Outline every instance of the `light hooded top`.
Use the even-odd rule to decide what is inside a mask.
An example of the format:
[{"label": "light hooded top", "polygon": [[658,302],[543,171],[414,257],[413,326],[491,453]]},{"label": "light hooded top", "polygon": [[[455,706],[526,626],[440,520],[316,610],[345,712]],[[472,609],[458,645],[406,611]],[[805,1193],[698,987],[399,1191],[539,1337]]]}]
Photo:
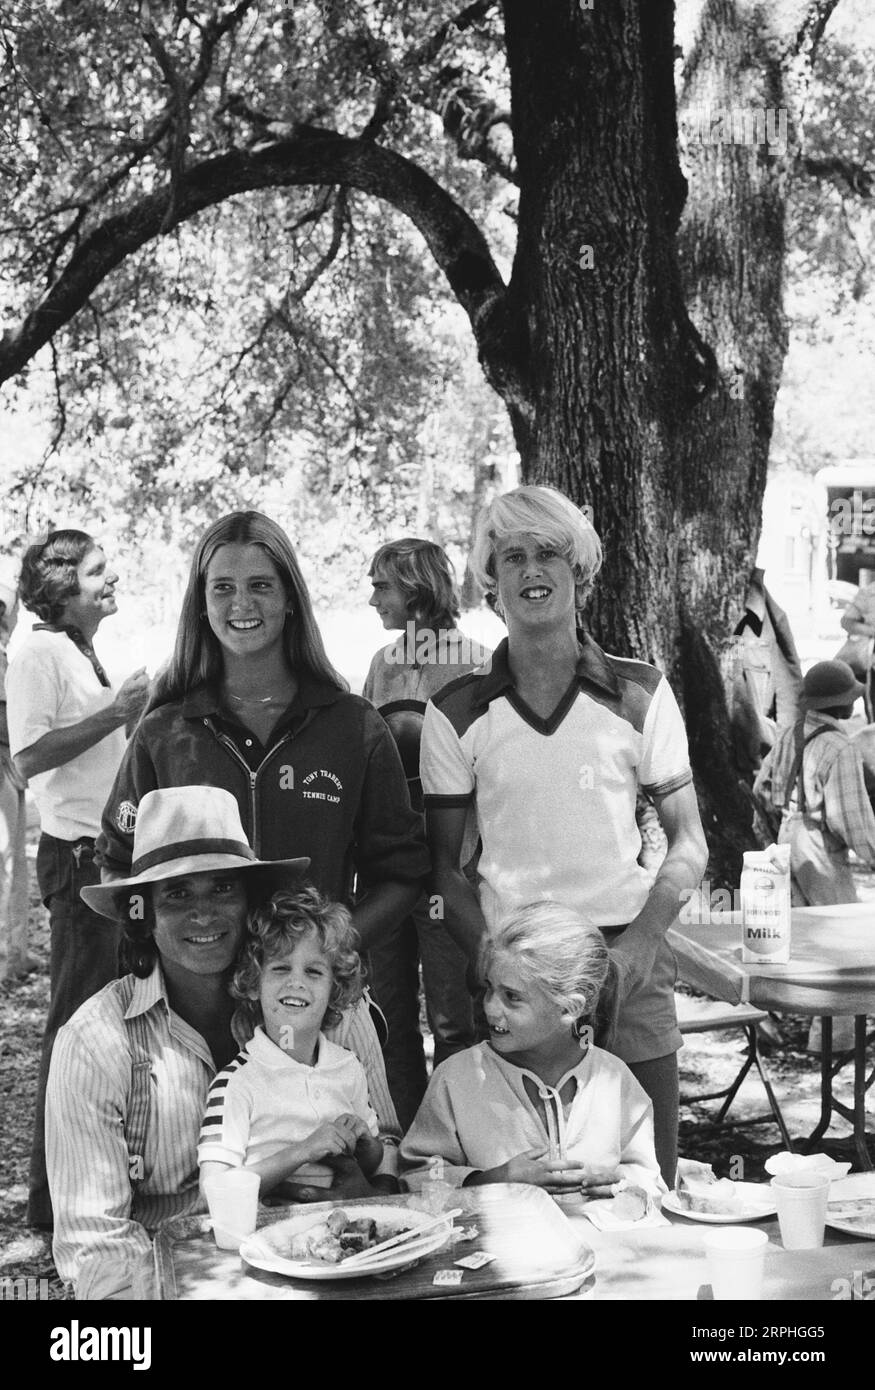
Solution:
[{"label": "light hooded top", "polygon": [[[7,677],[7,705],[11,752],[13,757],[54,730],[70,727],[112,705],[117,691],[101,684],[91,662],[64,631],[32,631],[11,659]],[[70,841],[99,834],[102,814],[127,745],[124,727],[119,727],[77,756],[58,766],[30,778],[30,786],[39,811],[42,831],[59,839]]]},{"label": "light hooded top", "polygon": [[[614,1172],[652,1193],[665,1192],[654,1149],[652,1102],[624,1062],[593,1045],[553,1089],[531,1072],[518,1067],[496,1054],[487,1042],[449,1057],[435,1071],[416,1117],[401,1146],[402,1161],[414,1165],[437,1155],[445,1161],[445,1181],[460,1186],[472,1171],[492,1169],[527,1151],[547,1148],[550,1136],[526,1088],[525,1077],[535,1086],[558,1134],[566,1159],[600,1172]],[[566,1116],[559,1095],[570,1076],[576,1081],[576,1090]]]},{"label": "light hooded top", "polygon": [[[332,1122],[345,1113],[353,1113],[367,1123],[370,1134],[376,1138],[380,1126],[368,1100],[368,1085],[362,1065],[353,1054],[320,1035],[315,1063],[312,1067],[296,1060],[269,1039],[260,1025],[241,1053],[217,1075],[210,1088],[198,1145],[198,1163],[219,1162],[235,1167],[255,1164],[276,1156],[292,1144],[301,1142],[326,1122]],[[293,1179],[314,1186],[331,1187],[335,1173],[328,1164],[315,1162],[296,1168]]]},{"label": "light hooded top", "polygon": [[494,652],[489,672],[472,672],[439,691],[427,705],[421,744],[421,772],[426,810],[473,806],[483,847],[479,865],[481,906],[490,929],[508,911],[540,898],[550,898],[578,911],[588,924],[603,927],[625,925],[637,916],[649,896],[653,876],[637,862],[642,842],[635,818],[638,789],[652,796],[669,795],[692,781],[685,728],[674,695],[662,673],[646,663],[607,656],[586,634],[580,634],[581,653],[574,681],[550,719],[544,720],[528,708],[513,686],[506,640]]}]

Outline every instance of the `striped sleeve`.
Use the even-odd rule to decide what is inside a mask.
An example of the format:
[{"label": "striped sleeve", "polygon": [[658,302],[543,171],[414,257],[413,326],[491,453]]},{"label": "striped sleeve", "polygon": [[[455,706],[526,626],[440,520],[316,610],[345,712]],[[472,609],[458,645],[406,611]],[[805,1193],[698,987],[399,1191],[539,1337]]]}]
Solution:
[{"label": "striped sleeve", "polygon": [[246,1083],[245,1063],[248,1057],[243,1051],[228,1066],[218,1073],[210,1087],[199,1137],[197,1155],[199,1165],[209,1162],[223,1163],[238,1168],[244,1164],[249,1146],[251,1128],[252,1106],[250,1089]]},{"label": "striped sleeve", "polygon": [[131,1218],[132,1197],[128,1152],[124,1134],[126,1094],[118,1064],[119,1038],[117,1029],[93,1026],[86,1040],[81,1030],[65,1027],[59,1031],[54,1046],[46,1093],[46,1161],[55,1220],[53,1254],[61,1278],[74,1283],[78,1299],[130,1298],[137,1270],[152,1248],[146,1228]]},{"label": "striped sleeve", "polygon": [[370,1103],[377,1116],[379,1138],[396,1146],[402,1132],[389,1091],[384,1061],[367,999],[363,998],[354,1006],[344,1012],[341,1022],[336,1028],[326,1031],[326,1036],[333,1042],[355,1054],[364,1069]]}]

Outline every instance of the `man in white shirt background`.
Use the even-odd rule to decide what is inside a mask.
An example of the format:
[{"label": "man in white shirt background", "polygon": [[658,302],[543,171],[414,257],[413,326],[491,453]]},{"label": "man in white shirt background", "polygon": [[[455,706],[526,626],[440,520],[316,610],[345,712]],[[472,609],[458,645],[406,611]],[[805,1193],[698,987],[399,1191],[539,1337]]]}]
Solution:
[{"label": "man in white shirt background", "polygon": [[93,849],[102,813],[125,748],[125,726],[138,717],[148,696],[148,676],[140,669],[114,690],[94,650],[93,639],[102,620],[116,612],[115,588],[118,576],[112,571],[100,546],[85,532],[61,529],[25,551],[18,589],[22,604],[41,619],[12,656],[7,677],[7,706],[11,752],[19,774],[28,780],[40,815],[41,835],[37,856],[37,875],[41,895],[50,915],[50,1002],[40,1067],[27,1218],[29,1225],[50,1231],[52,1215],[45,1170],[44,1137],[45,1086],[55,1033],[82,1003],[117,975],[116,934],[80,899],[80,888],[101,881]]}]

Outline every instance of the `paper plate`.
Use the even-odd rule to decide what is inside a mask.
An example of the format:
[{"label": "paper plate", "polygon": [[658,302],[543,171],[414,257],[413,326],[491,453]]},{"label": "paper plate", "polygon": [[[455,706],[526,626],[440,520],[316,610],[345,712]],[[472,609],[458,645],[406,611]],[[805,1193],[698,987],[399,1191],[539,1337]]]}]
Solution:
[{"label": "paper plate", "polygon": [[[405,1247],[387,1250],[384,1256],[376,1256],[366,1268],[346,1267],[343,1261],[337,1264],[289,1258],[282,1252],[289,1249],[292,1237],[324,1222],[328,1213],[324,1210],[318,1213],[306,1212],[263,1228],[241,1244],[240,1253],[245,1262],[256,1268],[298,1279],[315,1280],[343,1280],[361,1278],[402,1268],[440,1249],[447,1241],[452,1225],[451,1221],[428,1232],[412,1251]],[[372,1219],[377,1222],[382,1239],[416,1228],[433,1220],[431,1214],[401,1206],[361,1204],[349,1207],[350,1216],[355,1219]]]},{"label": "paper plate", "polygon": [[875,1171],[851,1175],[833,1183],[830,1190],[826,1221],[828,1227],[865,1239],[875,1239]]},{"label": "paper plate", "polygon": [[673,1191],[662,1198],[662,1209],[690,1220],[709,1224],[724,1225],[756,1221],[774,1215],[777,1210],[771,1190],[768,1185],[737,1181],[734,1185],[741,1199],[739,1208],[729,1213],[710,1213],[691,1211],[684,1208]]}]

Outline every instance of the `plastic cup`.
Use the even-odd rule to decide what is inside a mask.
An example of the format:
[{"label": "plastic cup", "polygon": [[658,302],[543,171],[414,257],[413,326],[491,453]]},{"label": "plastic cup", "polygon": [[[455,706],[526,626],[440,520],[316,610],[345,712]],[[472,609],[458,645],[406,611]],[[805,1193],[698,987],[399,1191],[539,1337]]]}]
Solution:
[{"label": "plastic cup", "polygon": [[256,1230],[260,1175],[250,1170],[237,1168],[212,1176],[204,1182],[204,1191],[208,1204],[217,1246],[222,1249],[239,1250],[242,1241]]},{"label": "plastic cup", "polygon": [[705,1232],[703,1239],[709,1267],[710,1281],[714,1300],[754,1300],[762,1298],[765,1253],[769,1243],[767,1233],[755,1228],[734,1226],[730,1227],[716,1227]]},{"label": "plastic cup", "polygon": [[784,1248],[789,1250],[818,1248],[823,1245],[825,1224],[831,1177],[821,1172],[804,1170],[776,1175],[771,1180],[778,1215],[781,1237]]}]

